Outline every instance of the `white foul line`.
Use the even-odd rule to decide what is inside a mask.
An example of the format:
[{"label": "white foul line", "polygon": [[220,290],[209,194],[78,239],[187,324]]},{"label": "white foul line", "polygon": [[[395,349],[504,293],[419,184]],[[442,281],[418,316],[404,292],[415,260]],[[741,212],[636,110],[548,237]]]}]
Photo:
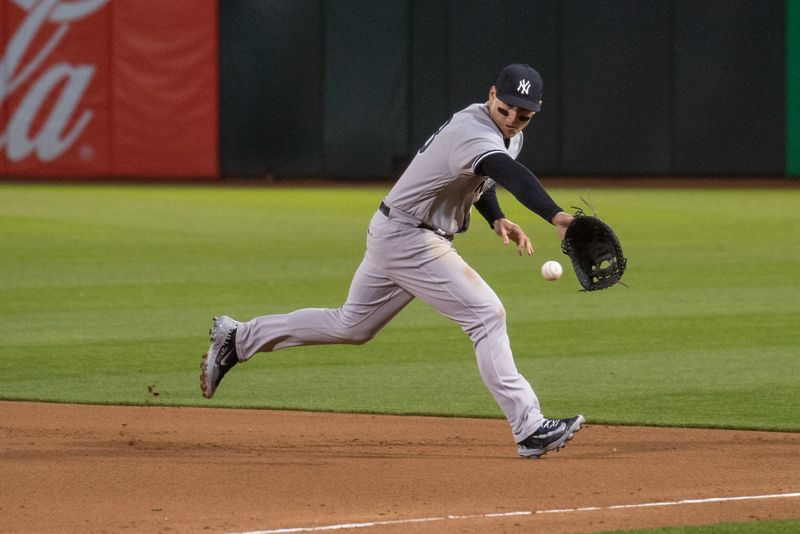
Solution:
[{"label": "white foul line", "polygon": [[338,524],[310,527],[300,527],[242,532],[237,534],[286,534],[308,532],[317,532],[397,525],[473,519],[502,518],[543,514],[554,514],[643,508],[676,506],[690,504],[698,504],[783,498],[795,498],[800,497],[800,492],[789,493],[743,496],[719,497],[643,503],[558,509],[505,512],[464,515],[452,515],[429,517]]}]

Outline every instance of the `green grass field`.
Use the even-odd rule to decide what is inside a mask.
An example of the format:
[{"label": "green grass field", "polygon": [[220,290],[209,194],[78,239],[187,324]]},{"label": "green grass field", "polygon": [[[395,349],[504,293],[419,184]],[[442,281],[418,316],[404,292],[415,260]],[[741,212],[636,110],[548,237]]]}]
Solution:
[{"label": "green grass field", "polygon": [[[6,337],[0,347],[0,398],[93,403],[230,406],[387,413],[501,417],[500,411],[479,379],[470,342],[458,327],[416,301],[367,345],[298,348],[258,356],[228,375],[213,402],[199,397],[199,359],[205,348],[212,315],[223,313],[242,319],[306,307],[338,307],[363,253],[366,226],[387,188],[226,188],[210,186],[153,186],[1,185],[0,190],[0,311]],[[458,250],[495,289],[507,308],[510,335],[518,366],[535,387],[547,416],[556,417],[580,411],[593,423],[668,425],[800,431],[800,190],[598,189],[590,191],[600,215],[616,229],[630,261],[625,286],[594,293],[582,293],[551,227],[527,212],[503,191],[499,197],[509,217],[523,225],[537,246],[533,258],[520,258],[502,245],[478,215],[470,231],[456,240]],[[541,262],[556,258],[566,266],[564,278],[546,283],[538,273]],[[582,189],[551,189],[561,206],[577,205]]]},{"label": "green grass field", "polygon": [[[624,532],[628,534],[746,534],[790,534],[800,532],[800,521],[796,520],[777,520],[775,521],[763,521],[744,523],[728,523],[700,526],[672,527],[651,529],[616,531],[612,531],[616,533]],[[607,532],[597,534],[611,534],[612,530]]]}]

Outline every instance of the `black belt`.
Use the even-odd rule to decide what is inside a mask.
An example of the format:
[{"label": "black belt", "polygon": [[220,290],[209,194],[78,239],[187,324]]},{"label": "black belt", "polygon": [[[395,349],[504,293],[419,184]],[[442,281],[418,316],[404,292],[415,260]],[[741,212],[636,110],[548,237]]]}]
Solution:
[{"label": "black belt", "polygon": [[[425,229],[433,232],[440,236],[452,241],[454,237],[452,234],[447,234],[440,229],[429,225],[425,223],[421,223],[417,225],[417,228]],[[390,212],[390,208],[382,201],[378,209],[388,218]]]}]

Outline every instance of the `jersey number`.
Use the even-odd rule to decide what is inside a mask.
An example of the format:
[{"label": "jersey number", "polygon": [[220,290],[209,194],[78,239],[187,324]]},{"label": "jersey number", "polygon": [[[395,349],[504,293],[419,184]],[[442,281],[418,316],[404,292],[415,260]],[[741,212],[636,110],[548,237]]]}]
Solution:
[{"label": "jersey number", "polygon": [[418,154],[424,153],[434,140],[435,137],[452,121],[452,117],[449,119],[438,128],[436,132],[432,135],[430,137],[419,150]]}]

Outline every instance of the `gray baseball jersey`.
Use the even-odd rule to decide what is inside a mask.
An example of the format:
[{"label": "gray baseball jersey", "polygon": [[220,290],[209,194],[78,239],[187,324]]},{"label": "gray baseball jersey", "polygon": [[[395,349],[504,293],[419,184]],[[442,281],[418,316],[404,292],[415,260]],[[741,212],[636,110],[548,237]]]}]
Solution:
[{"label": "gray baseball jersey", "polygon": [[448,234],[464,231],[468,228],[471,208],[483,192],[495,183],[492,179],[476,174],[475,169],[484,157],[496,153],[507,153],[515,160],[522,147],[524,133],[520,132],[511,139],[507,148],[497,127],[490,116],[487,104],[474,104],[456,114],[428,139],[384,200],[387,206],[408,216],[409,221],[423,222]]},{"label": "gray baseball jersey", "polygon": [[[424,145],[373,216],[368,229],[365,255],[352,280],[346,302],[339,308],[308,308],[289,313],[257,317],[239,325],[236,337],[236,349],[241,360],[247,360],[257,352],[268,352],[290,347],[320,344],[361,344],[370,340],[414,298],[419,298],[459,325],[472,341],[481,377],[508,420],[515,440],[519,442],[532,434],[544,422],[538,400],[529,384],[516,369],[506,330],[506,312],[497,295],[457,252],[451,240],[440,234],[451,234],[467,228],[471,206],[494,181],[475,173],[476,166],[488,155],[503,151],[516,158],[522,146],[522,133],[515,135],[507,145],[491,118],[486,104],[474,104],[457,113]],[[436,358],[436,348],[420,346],[419,351],[430,351],[430,358]],[[419,223],[442,230],[437,234]]]}]

